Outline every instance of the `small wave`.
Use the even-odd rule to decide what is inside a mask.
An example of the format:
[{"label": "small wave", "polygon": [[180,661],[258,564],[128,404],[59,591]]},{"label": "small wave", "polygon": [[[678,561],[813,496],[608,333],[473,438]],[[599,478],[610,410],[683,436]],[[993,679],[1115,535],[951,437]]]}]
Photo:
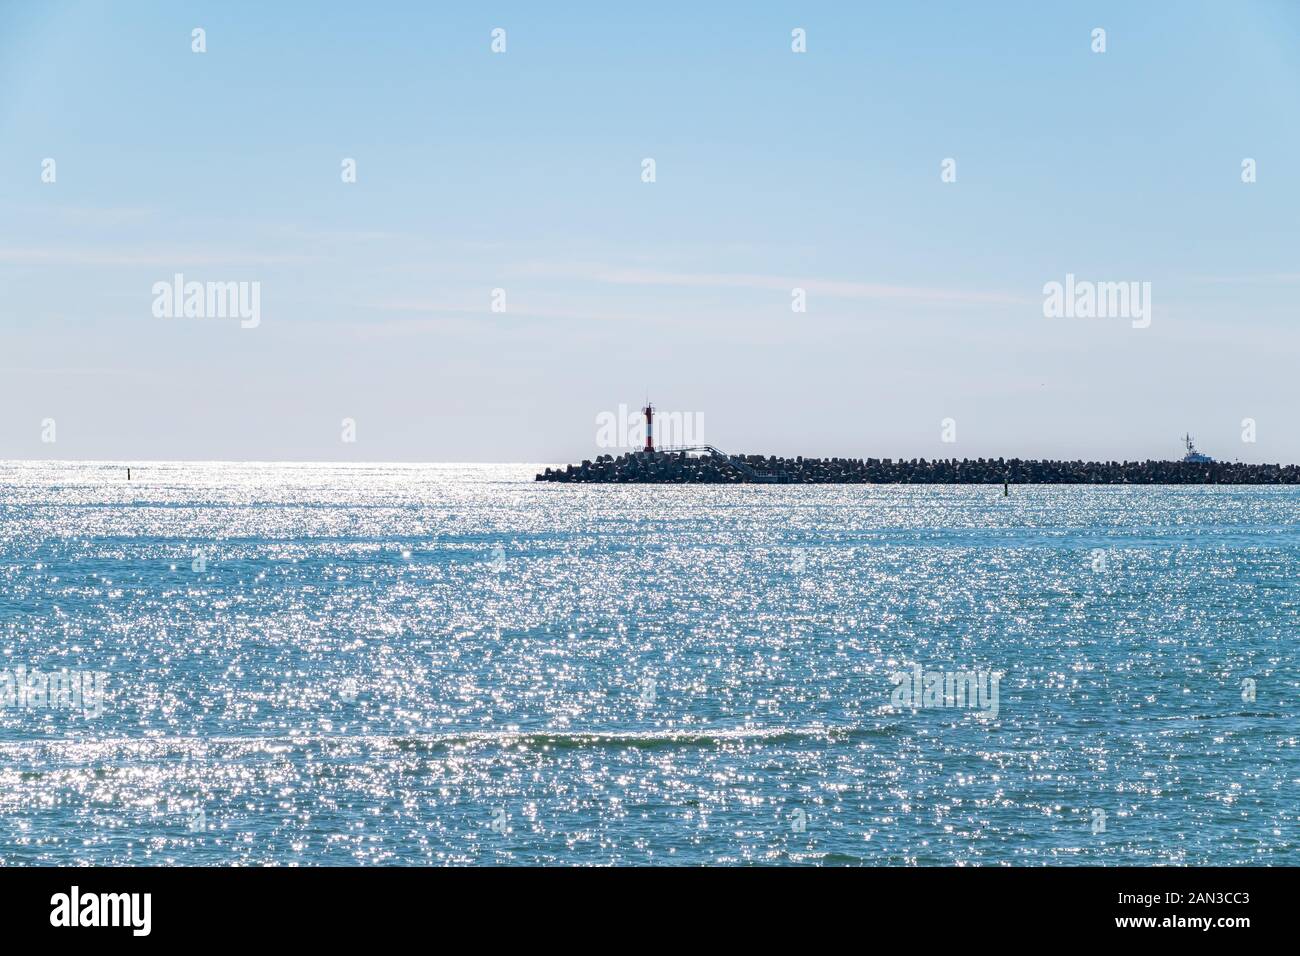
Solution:
[{"label": "small wave", "polygon": [[[750,742],[775,743],[796,743],[809,740],[843,738],[854,728],[813,726],[804,728],[755,728],[655,730],[641,731],[557,731],[551,730],[523,731],[477,732],[440,739],[438,743],[459,745],[484,744],[505,747],[515,746],[533,749],[631,748],[650,749],[690,746],[711,747]],[[424,743],[426,738],[414,738]]]},{"label": "small wave", "polygon": [[1238,711],[1213,714],[1180,714],[1162,715],[1146,718],[1158,721],[1215,721],[1229,719],[1274,719],[1287,718],[1295,715],[1272,711]]},{"label": "small wave", "polygon": [[519,730],[453,732],[422,734],[336,734],[186,737],[126,737],[89,739],[54,739],[0,742],[0,753],[22,753],[41,748],[77,751],[138,751],[153,754],[169,751],[192,752],[211,748],[242,750],[288,749],[308,745],[348,745],[421,751],[476,746],[534,749],[649,749],[687,747],[714,747],[753,743],[775,744],[820,741],[829,742],[888,735],[888,728],[815,725],[800,727],[598,731]]}]

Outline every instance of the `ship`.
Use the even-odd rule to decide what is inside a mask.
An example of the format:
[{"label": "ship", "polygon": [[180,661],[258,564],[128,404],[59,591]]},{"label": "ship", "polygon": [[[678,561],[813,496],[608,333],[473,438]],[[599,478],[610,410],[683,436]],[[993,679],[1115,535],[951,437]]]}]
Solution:
[{"label": "ship", "polygon": [[1183,439],[1186,449],[1186,453],[1181,460],[1184,463],[1212,463],[1215,459],[1200,452],[1195,448],[1193,439],[1190,434],[1184,434]]}]

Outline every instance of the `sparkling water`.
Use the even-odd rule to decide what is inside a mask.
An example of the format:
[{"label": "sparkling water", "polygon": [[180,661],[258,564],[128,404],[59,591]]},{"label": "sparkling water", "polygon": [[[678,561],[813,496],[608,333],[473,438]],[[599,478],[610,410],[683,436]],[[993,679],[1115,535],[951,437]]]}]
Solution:
[{"label": "sparkling water", "polygon": [[[129,463],[76,463],[0,462],[0,861],[11,864],[863,863],[876,864],[1300,864],[1297,638],[1300,633],[1300,489],[1272,487],[1130,487],[1000,486],[555,486],[531,481],[543,465]],[[979,697],[957,691],[963,675],[979,687]]]}]

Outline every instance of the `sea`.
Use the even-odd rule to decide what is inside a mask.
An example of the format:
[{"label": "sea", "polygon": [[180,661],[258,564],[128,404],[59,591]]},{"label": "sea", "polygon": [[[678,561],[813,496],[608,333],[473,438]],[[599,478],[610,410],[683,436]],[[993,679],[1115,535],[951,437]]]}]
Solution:
[{"label": "sea", "polygon": [[0,462],[0,865],[781,865],[962,866],[1300,864],[1300,488],[1272,487],[970,486],[583,486],[533,482],[544,465],[44,462]]}]

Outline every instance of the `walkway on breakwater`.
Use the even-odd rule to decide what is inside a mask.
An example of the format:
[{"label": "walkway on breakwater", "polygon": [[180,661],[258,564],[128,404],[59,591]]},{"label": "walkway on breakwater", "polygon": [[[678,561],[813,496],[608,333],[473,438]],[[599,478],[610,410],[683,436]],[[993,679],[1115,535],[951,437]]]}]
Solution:
[{"label": "walkway on breakwater", "polygon": [[785,458],[757,455],[731,455],[710,446],[696,446],[688,448],[630,452],[616,457],[608,454],[559,469],[546,468],[535,480],[568,483],[735,484],[815,484],[842,483],[929,484],[1116,484],[1300,484],[1300,465],[1183,461],[1103,462],[1006,459],[915,459]]}]

